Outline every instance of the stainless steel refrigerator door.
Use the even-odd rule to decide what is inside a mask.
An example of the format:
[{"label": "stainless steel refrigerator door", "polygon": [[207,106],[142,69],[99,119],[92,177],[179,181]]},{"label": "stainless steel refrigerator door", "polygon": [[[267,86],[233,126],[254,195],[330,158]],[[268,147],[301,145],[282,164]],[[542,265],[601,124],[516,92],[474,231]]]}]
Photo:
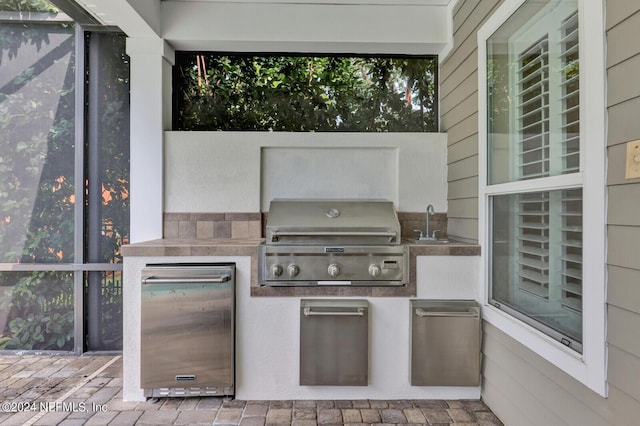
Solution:
[{"label": "stainless steel refrigerator door", "polygon": [[413,300],[411,304],[411,347],[410,384],[414,386],[479,386],[481,358],[480,350],[481,338],[480,307],[473,301],[435,300],[431,301]]},{"label": "stainless steel refrigerator door", "polygon": [[145,389],[166,388],[218,388],[218,394],[233,393],[234,379],[234,289],[233,272],[220,275],[208,275],[201,273],[196,277],[189,277],[188,270],[183,274],[178,273],[152,275],[142,283],[141,336],[141,387]]},{"label": "stainless steel refrigerator door", "polygon": [[368,382],[368,302],[364,300],[334,300],[311,299],[301,300],[300,315],[300,385],[366,386]]}]

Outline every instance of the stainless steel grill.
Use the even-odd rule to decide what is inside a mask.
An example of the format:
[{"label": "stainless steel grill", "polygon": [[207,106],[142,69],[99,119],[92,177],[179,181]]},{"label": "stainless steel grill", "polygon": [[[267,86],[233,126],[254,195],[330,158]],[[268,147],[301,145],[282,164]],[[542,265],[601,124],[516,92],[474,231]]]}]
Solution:
[{"label": "stainless steel grill", "polygon": [[260,281],[262,285],[279,286],[332,285],[405,286],[408,267],[408,258],[405,247],[401,245],[400,226],[393,203],[385,200],[272,200],[266,228],[266,242],[260,249]]}]

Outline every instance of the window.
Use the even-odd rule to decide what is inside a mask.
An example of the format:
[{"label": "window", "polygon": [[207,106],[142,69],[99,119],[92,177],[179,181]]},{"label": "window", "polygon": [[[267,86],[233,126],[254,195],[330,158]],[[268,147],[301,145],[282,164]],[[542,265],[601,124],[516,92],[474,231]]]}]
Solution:
[{"label": "window", "polygon": [[[579,172],[579,67],[577,3],[565,2],[547,7],[537,12],[529,22],[513,34],[508,23],[493,34],[487,42],[488,74],[499,78],[488,80],[488,94],[494,102],[494,106],[503,105],[503,110],[493,108],[488,111],[488,159],[491,169],[488,186],[502,183],[502,189],[488,197],[493,217],[492,230],[492,248],[490,302],[550,334],[577,351],[582,347],[581,267],[582,263],[582,178]],[[538,191],[548,186],[545,178],[563,174],[562,190]],[[527,180],[526,187],[509,185]],[[527,8],[518,12],[531,14]]]},{"label": "window", "polygon": [[[480,148],[481,165],[480,182],[481,242],[485,247],[485,281],[483,285],[487,319],[534,350],[599,391],[604,392],[604,193],[604,59],[596,55],[603,43],[603,30],[584,41],[583,20],[597,15],[598,7],[577,1],[546,1],[510,0],[505,3],[478,33],[479,50]],[[582,55],[593,46],[596,52],[586,63]],[[589,367],[599,371],[599,375],[590,376]],[[587,103],[586,99],[597,99],[599,103]]]},{"label": "window", "polygon": [[232,55],[208,53],[176,52],[176,63],[174,69],[174,130],[226,130],[323,131],[418,132],[437,131],[437,58],[433,56],[426,57],[404,56],[389,57],[285,56]]},{"label": "window", "polygon": [[[124,53],[124,35],[114,32],[85,32],[67,16],[45,1],[0,3],[0,181],[0,349],[71,351],[121,349],[122,339],[121,244],[128,239],[128,132],[128,61]],[[17,13],[21,10],[41,13]]]},{"label": "window", "polygon": [[492,258],[490,303],[537,327],[577,351],[582,351],[582,240],[581,235],[582,201],[582,189],[572,189],[502,195],[492,195],[489,200],[493,217],[492,224]]}]

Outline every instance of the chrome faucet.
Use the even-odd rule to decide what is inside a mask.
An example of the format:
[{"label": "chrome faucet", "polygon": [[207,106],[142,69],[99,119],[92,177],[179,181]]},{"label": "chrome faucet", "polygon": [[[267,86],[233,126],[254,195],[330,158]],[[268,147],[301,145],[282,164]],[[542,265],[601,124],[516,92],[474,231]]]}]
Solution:
[{"label": "chrome faucet", "polygon": [[424,235],[422,230],[413,230],[419,233],[418,240],[436,240],[437,236],[438,230],[433,231],[432,235],[429,234],[429,221],[431,217],[435,214],[434,208],[432,204],[429,204],[426,209],[426,231]]}]

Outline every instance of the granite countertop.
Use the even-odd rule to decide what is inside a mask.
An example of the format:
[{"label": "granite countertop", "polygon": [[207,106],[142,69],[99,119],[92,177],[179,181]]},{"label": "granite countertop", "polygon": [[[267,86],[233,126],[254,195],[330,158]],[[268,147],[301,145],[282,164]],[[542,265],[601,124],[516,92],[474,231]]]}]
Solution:
[{"label": "granite countertop", "polygon": [[256,255],[256,249],[265,239],[216,239],[212,238],[202,239],[197,239],[160,239],[147,241],[123,246],[122,249],[123,256],[223,256],[246,255]]},{"label": "granite countertop", "polygon": [[410,242],[404,242],[409,248],[409,282],[404,286],[381,287],[353,286],[341,286],[277,287],[261,286],[258,282],[258,246],[265,241],[261,239],[159,239],[122,246],[122,250],[124,257],[131,256],[247,256],[251,257],[250,290],[251,296],[366,296],[393,297],[412,297],[416,295],[416,256],[480,256],[480,248],[478,244],[454,242],[429,244]]},{"label": "granite countertop", "polygon": [[[122,246],[123,256],[191,256],[252,255],[256,254],[255,249],[265,241],[261,239],[159,239]],[[457,242],[453,241],[445,243],[426,244],[407,241],[403,243],[409,246],[410,254],[418,256],[426,255],[455,256],[480,256],[480,248],[479,244]]]},{"label": "granite countertop", "polygon": [[480,245],[476,243],[469,243],[453,241],[446,242],[430,243],[417,242],[414,240],[403,240],[403,244],[408,245],[410,255],[423,256],[433,255],[440,256],[479,256],[481,253]]}]

